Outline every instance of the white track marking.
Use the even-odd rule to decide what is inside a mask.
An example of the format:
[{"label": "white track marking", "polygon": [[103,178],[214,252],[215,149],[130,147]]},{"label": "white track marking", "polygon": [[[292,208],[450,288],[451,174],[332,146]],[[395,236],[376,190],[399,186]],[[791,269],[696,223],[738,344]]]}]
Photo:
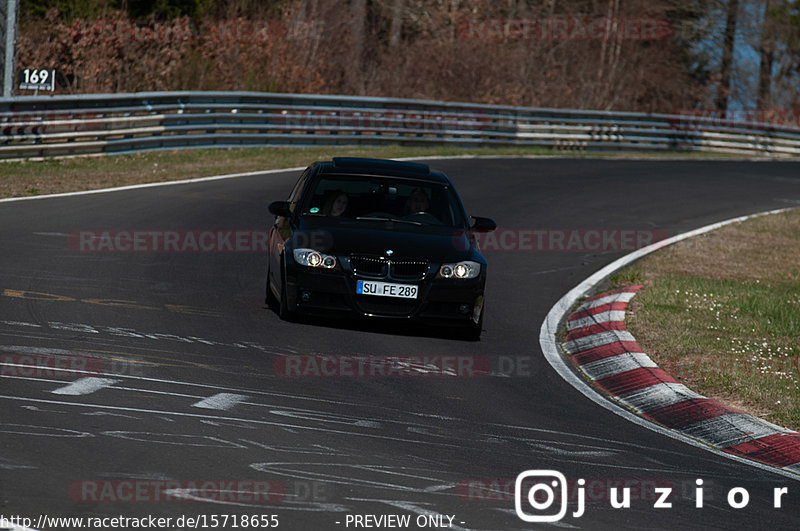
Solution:
[{"label": "white track marking", "polygon": [[122,411],[138,413],[161,415],[166,419],[170,417],[179,417],[241,422],[247,424],[253,424],[283,428],[302,430],[350,436],[373,438],[383,440],[389,440],[395,442],[402,442],[450,448],[454,450],[464,449],[462,443],[447,444],[440,442],[427,441],[367,433],[340,430],[280,422],[235,417],[219,416],[171,411],[164,411],[140,408],[71,402],[30,398],[14,396],[0,395],[0,399],[63,405],[100,410]]},{"label": "white track marking", "polygon": [[[389,411],[395,413],[397,409],[383,406],[320,398],[250,389],[242,389],[206,384],[103,372],[82,371],[97,377],[104,376],[113,377],[119,381],[126,380],[197,388],[216,391],[220,394],[238,395],[250,399],[254,397],[287,398],[292,400],[328,404],[348,408],[357,407]],[[280,415],[293,416],[304,419],[310,415],[315,421],[332,422],[333,417],[350,419],[346,421],[337,421],[340,423],[372,428],[379,427],[382,422],[405,424],[399,421],[395,421],[360,417],[346,417],[295,407],[287,407],[280,404],[270,403],[265,404],[252,401],[242,403],[250,406],[276,408],[272,413]],[[200,395],[114,385],[109,389],[117,391],[128,391],[192,399],[198,402],[208,397]],[[0,374],[0,378],[62,384],[62,380],[43,378]],[[415,416],[428,417],[443,420],[460,421],[456,417],[410,413]],[[35,366],[3,362],[0,358],[0,366],[30,368]],[[43,349],[48,352],[55,351],[66,354],[79,352],[59,349]],[[73,369],[47,368],[53,372],[69,372]],[[12,351],[21,347],[9,346],[8,349]],[[22,397],[16,397],[21,400],[27,400]],[[0,346],[0,351],[5,347]]]},{"label": "white track marking", "polygon": [[[213,181],[279,173],[303,171],[306,167],[295,167],[229,174],[162,182],[141,184],[93,190],[59,193],[34,196],[17,197],[0,199],[0,203],[51,198],[69,197],[139,189],[175,185],[199,183]],[[392,159],[399,161],[442,160],[502,159],[514,158],[519,159],[554,159],[567,158],[561,155],[526,155],[522,156],[506,155],[466,155],[442,156],[402,157]],[[662,159],[651,155],[647,160],[681,160],[681,157],[669,157]],[[746,159],[744,160],[761,161],[761,159]],[[717,159],[709,158],[703,160],[712,161]],[[731,159],[718,159],[728,161]]]},{"label": "white track marking", "polygon": [[53,194],[0,199],[0,203],[51,198],[78,196],[148,188],[185,184],[199,183],[220,180],[254,176],[266,174],[271,174],[295,171],[303,171],[305,167],[288,168],[239,173],[171,181],[141,184],[110,188]]},{"label": "white track marking", "polygon": [[[194,387],[218,391],[243,391],[239,389],[207,384],[171,380],[139,376],[100,372],[82,371],[97,376],[112,376],[116,378],[136,380],[145,382]],[[285,393],[271,392],[256,390],[247,390],[247,393],[256,395],[324,403],[347,407],[356,406],[364,407],[364,404],[344,401],[296,395]],[[59,382],[58,380],[49,380],[41,378],[33,378],[17,376],[0,375],[3,378]],[[35,366],[20,364],[0,362],[0,366],[35,368]],[[73,351],[57,349],[42,349],[49,352],[54,351],[66,354],[79,354],[83,351]],[[202,399],[202,396],[153,391],[164,394]],[[48,368],[48,371],[57,372],[74,372],[74,369]],[[6,347],[0,346],[0,350],[6,348],[10,351],[27,347],[10,346]],[[392,408],[371,405],[370,408],[393,410]],[[141,392],[151,392],[143,389],[132,389]]]},{"label": "white track marking", "polygon": [[84,395],[93,393],[104,388],[112,386],[120,380],[105,378],[86,377],[77,380],[65,386],[52,391],[53,394],[62,395]]},{"label": "white track marking", "polygon": [[248,398],[246,395],[230,393],[219,393],[195,403],[191,406],[199,408],[218,410],[227,410]]},{"label": "white track marking", "polygon": [[[176,411],[166,411],[99,404],[90,404],[0,395],[0,399],[37,403],[56,404],[87,409],[120,412],[149,414],[158,416],[166,421],[171,421],[175,418],[190,418],[205,421],[209,420],[240,424],[244,426],[270,426],[290,430],[294,433],[310,432],[355,437],[362,437],[375,440],[417,444],[440,448],[446,451],[463,451],[464,446],[463,442],[451,444],[440,440],[413,439],[395,436],[382,435],[377,433],[341,430],[310,425],[293,424],[267,420],[215,415],[208,413],[188,413]],[[24,426],[24,431],[8,429],[9,425],[0,425],[0,432],[32,436],[43,435],[47,436],[96,437],[92,433],[72,432],[66,435],[60,433],[71,431],[58,429],[59,434],[37,432],[36,430],[48,429],[52,431],[57,429],[34,426]],[[569,463],[582,463],[593,466],[600,466],[613,469],[634,470],[641,472],[665,473],[672,470],[668,468],[635,467],[592,461],[582,461],[571,454]],[[583,438],[588,436],[566,432],[534,429],[529,427],[500,425],[509,428],[514,428],[524,431],[531,431],[568,435]],[[529,437],[511,437],[505,439],[521,442],[530,443]],[[641,445],[622,443],[626,447],[637,447]],[[559,444],[555,441],[542,441],[551,444]]]},{"label": "white track marking", "polygon": [[[280,173],[302,171],[307,167],[294,167],[211,176],[190,179],[131,185],[126,186],[82,191],[59,193],[34,196],[18,197],[0,199],[0,203],[51,198],[69,197],[113,192],[174,185],[199,183],[213,181]],[[493,156],[460,155],[456,156],[432,156],[396,158],[394,160],[403,161],[430,160],[488,159],[517,158],[539,159],[562,158],[562,156],[532,155],[517,157],[511,155]]]},{"label": "white track marking", "polygon": [[762,216],[784,212],[791,209],[785,208],[735,218],[712,224],[671,237],[628,254],[602,268],[587,278],[567,293],[551,308],[541,326],[539,340],[541,348],[546,360],[561,377],[590,400],[616,414],[638,425],[674,439],[685,442],[736,462],[799,481],[800,477],[790,469],[785,470],[766,465],[713,448],[681,433],[664,428],[640,417],[600,394],[583,379],[577,375],[561,352],[556,335],[561,322],[578,301],[589,294],[602,282],[621,269],[645,256],[679,241],[703,234],[724,226]]}]

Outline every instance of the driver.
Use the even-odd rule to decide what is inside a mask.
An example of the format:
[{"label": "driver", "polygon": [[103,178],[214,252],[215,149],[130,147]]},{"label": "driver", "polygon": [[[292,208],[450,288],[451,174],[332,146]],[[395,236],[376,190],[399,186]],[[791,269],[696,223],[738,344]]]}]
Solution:
[{"label": "driver", "polygon": [[429,200],[427,195],[423,189],[418,187],[411,192],[406,204],[406,209],[408,213],[426,212],[429,208]]}]

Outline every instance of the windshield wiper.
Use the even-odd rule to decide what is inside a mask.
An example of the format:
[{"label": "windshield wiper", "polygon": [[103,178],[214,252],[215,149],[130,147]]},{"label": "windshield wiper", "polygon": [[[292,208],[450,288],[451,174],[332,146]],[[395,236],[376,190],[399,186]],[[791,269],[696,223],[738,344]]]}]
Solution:
[{"label": "windshield wiper", "polygon": [[410,224],[418,226],[424,225],[420,222],[409,220],[402,219],[398,218],[385,217],[381,217],[361,216],[354,219],[361,221],[383,221],[403,223]]}]

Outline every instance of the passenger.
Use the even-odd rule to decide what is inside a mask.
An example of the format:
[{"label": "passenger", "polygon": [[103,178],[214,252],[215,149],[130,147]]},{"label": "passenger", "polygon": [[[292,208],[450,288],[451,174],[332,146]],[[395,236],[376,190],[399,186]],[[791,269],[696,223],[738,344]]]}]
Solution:
[{"label": "passenger", "polygon": [[347,209],[349,203],[349,199],[346,193],[340,190],[333,192],[324,205],[322,211],[323,214],[337,217],[343,215]]}]

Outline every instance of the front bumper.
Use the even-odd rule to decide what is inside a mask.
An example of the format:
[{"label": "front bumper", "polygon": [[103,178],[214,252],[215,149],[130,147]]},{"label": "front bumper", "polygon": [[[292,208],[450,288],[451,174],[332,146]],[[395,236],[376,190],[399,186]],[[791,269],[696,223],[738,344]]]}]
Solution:
[{"label": "front bumper", "polygon": [[[312,269],[296,264],[287,267],[286,287],[288,304],[298,312],[304,314],[346,315],[352,317],[396,319],[413,319],[431,323],[475,325],[479,322],[482,310],[485,281],[485,265],[478,278],[461,280],[437,278],[438,267],[429,271],[422,280],[413,281],[357,277],[354,273],[339,268],[333,271]],[[374,280],[418,285],[418,295],[416,299],[410,299],[356,294],[356,284],[358,280]]]}]

